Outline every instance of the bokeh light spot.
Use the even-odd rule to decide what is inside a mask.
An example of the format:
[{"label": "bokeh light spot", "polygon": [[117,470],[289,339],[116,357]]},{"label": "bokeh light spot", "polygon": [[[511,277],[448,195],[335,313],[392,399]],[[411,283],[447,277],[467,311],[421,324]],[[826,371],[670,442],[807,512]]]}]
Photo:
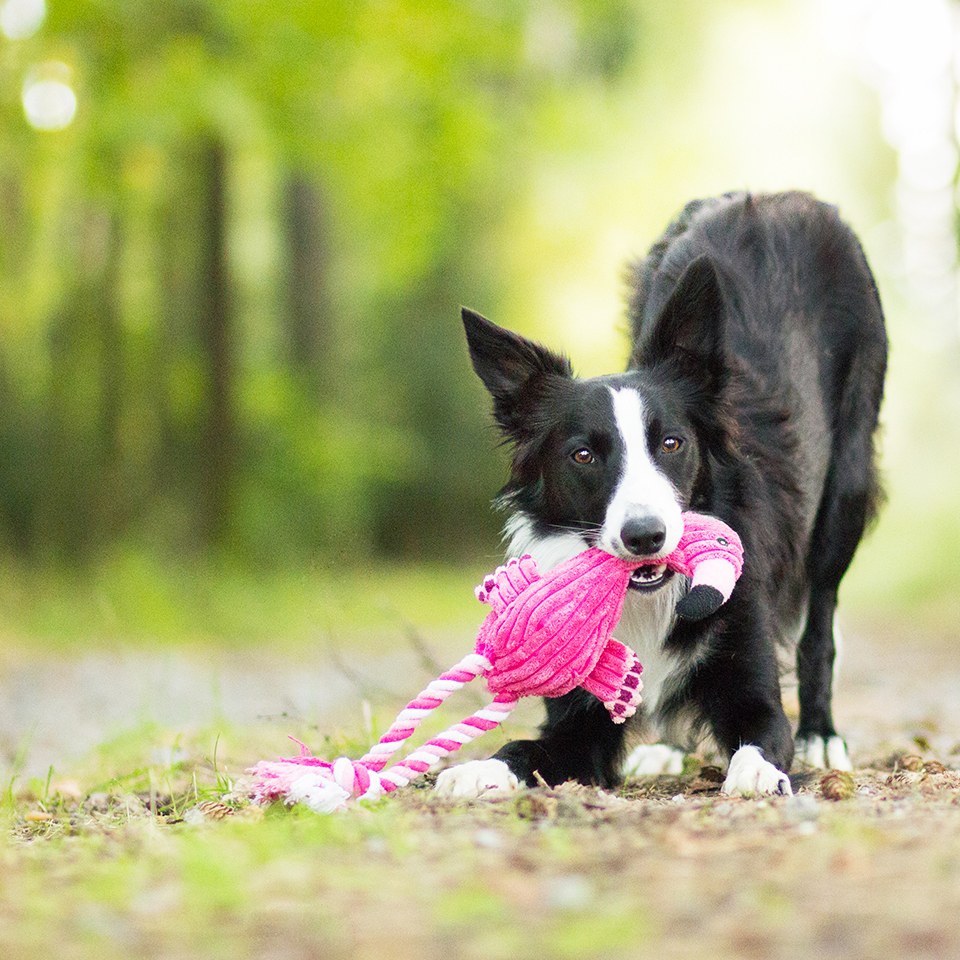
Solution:
[{"label": "bokeh light spot", "polygon": [[77,98],[71,84],[71,71],[67,65],[56,61],[50,61],[31,70],[23,83],[22,102],[27,121],[36,129],[46,131],[57,131],[66,128],[73,121],[77,107]]},{"label": "bokeh light spot", "polygon": [[46,5],[45,0],[4,0],[0,5],[0,30],[11,40],[25,39],[37,32],[45,19],[46,13]]}]

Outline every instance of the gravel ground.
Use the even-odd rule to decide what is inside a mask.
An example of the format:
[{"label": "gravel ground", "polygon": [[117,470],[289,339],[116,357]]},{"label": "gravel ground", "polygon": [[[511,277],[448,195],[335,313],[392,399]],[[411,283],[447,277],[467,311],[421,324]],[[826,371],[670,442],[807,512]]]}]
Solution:
[{"label": "gravel ground", "polygon": [[[465,805],[437,798],[426,784],[400,792],[378,807],[327,818],[205,801],[187,810],[158,795],[148,774],[96,791],[83,778],[45,804],[27,790],[10,816],[14,843],[0,852],[0,955],[16,960],[51,954],[79,960],[288,957],[508,960],[532,955],[564,958],[701,957],[767,960],[960,956],[960,669],[952,635],[917,637],[886,625],[849,630],[836,712],[857,769],[852,775],[810,773],[795,775],[793,798],[731,799],[719,795],[720,770],[694,764],[685,776],[636,779],[614,794],[568,784]],[[387,659],[367,658],[346,674],[335,658],[319,654],[302,662],[212,654],[84,655],[70,661],[10,658],[0,689],[0,742],[8,757],[25,752],[26,770],[70,772],[70,763],[95,745],[145,720],[175,731],[224,723],[246,725],[252,739],[281,739],[283,730],[357,728],[365,696],[391,716],[429,670],[410,646]],[[443,661],[463,641],[431,644]],[[510,726],[514,734],[536,716],[535,710]],[[191,797],[188,765],[180,793]],[[209,763],[195,761],[209,779]]]},{"label": "gravel ground", "polygon": [[[148,723],[173,731],[187,731],[210,727],[245,728],[269,723],[292,732],[306,723],[320,725],[339,717],[341,723],[360,724],[362,699],[401,704],[404,692],[394,677],[409,677],[414,683],[419,673],[416,652],[407,649],[389,656],[353,658],[347,673],[330,654],[319,653],[296,660],[246,654],[239,656],[223,651],[151,653],[125,650],[121,652],[98,651],[67,658],[26,656],[7,660],[0,678],[0,773],[6,781],[14,770],[23,778],[44,777],[51,766],[60,774],[106,740]],[[384,690],[385,681],[395,686]]]},{"label": "gravel ground", "polygon": [[[395,713],[437,669],[456,659],[463,650],[463,637],[430,638],[426,642],[436,663],[424,663],[425,652],[397,636],[390,655],[351,654],[348,669],[342,652],[323,648],[297,660],[258,653],[235,654],[224,650],[156,652],[96,651],[69,658],[7,655],[0,677],[0,763],[5,780],[16,769],[22,777],[45,776],[51,766],[60,773],[100,743],[146,722],[170,730],[188,730],[221,725],[244,728],[270,722],[293,733],[303,723],[325,730],[328,725],[359,726],[363,700],[371,701],[383,715]],[[960,655],[952,635],[913,637],[907,631],[875,626],[848,630],[835,700],[837,726],[848,740],[854,764],[868,766],[877,757],[896,751],[918,751],[918,741],[931,755],[960,762]],[[538,715],[532,704],[518,719],[535,723]],[[787,680],[784,693],[789,712],[796,696]]]}]

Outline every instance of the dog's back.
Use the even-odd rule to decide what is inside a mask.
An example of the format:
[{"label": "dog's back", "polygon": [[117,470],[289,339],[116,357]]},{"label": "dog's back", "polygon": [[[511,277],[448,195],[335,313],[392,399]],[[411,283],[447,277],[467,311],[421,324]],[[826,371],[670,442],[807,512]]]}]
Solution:
[{"label": "dog's back", "polygon": [[[778,534],[789,534],[790,555],[776,575],[806,578],[805,565],[814,547],[814,530],[830,474],[856,474],[857,504],[845,504],[870,519],[880,497],[872,443],[884,380],[887,346],[882,310],[874,281],[858,240],[834,208],[802,192],[767,195],[733,194],[689,203],[645,259],[632,268],[629,310],[635,345],[632,364],[642,363],[646,340],[684,270],[698,257],[708,256],[717,269],[725,301],[724,336],[738,382],[732,400],[740,419],[739,434],[746,455],[763,464],[782,492],[776,514],[793,519],[786,527],[777,523]],[[790,591],[777,591],[781,601]]]}]

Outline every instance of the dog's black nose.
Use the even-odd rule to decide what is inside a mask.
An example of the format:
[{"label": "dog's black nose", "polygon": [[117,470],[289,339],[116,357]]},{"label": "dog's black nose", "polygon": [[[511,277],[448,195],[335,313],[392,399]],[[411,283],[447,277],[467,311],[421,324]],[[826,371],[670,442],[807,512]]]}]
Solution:
[{"label": "dog's black nose", "polygon": [[629,519],[624,524],[620,533],[621,539],[626,549],[636,556],[651,556],[657,554],[663,546],[666,538],[666,530],[664,522],[658,517],[650,515],[645,517]]}]

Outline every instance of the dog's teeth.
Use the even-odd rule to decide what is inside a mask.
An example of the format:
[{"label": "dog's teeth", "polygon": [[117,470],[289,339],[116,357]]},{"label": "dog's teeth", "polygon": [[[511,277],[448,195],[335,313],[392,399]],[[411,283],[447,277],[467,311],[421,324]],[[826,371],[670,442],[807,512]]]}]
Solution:
[{"label": "dog's teeth", "polygon": [[647,566],[638,568],[634,573],[634,577],[643,582],[654,582],[662,578],[666,570],[665,564]]}]

